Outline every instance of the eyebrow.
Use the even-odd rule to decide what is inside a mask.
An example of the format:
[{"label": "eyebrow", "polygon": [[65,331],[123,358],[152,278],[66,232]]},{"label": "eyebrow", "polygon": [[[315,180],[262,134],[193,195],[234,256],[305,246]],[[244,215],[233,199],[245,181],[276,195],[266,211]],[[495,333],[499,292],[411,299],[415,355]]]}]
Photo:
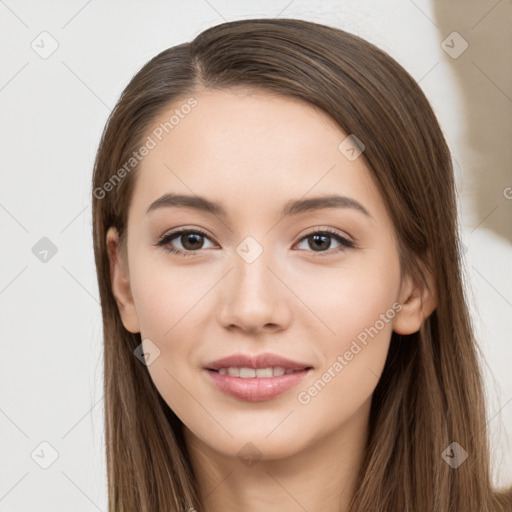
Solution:
[{"label": "eyebrow", "polygon": [[[374,219],[365,207],[357,201],[349,197],[337,195],[327,195],[307,199],[291,200],[286,203],[281,212],[282,217],[290,216],[322,209],[333,208],[350,208],[360,212],[369,218]],[[220,217],[227,218],[227,212],[221,204],[201,196],[166,193],[151,203],[146,212],[147,214],[156,209],[167,207],[175,207],[190,208],[209,213]]]}]

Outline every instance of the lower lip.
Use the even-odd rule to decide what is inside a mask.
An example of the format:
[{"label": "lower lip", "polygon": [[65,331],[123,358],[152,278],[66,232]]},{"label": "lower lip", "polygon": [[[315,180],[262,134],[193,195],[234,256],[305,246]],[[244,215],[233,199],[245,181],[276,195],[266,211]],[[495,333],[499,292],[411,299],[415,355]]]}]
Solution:
[{"label": "lower lip", "polygon": [[236,377],[225,374],[220,374],[216,371],[210,370],[205,370],[214,383],[223,392],[233,397],[249,401],[259,401],[268,400],[281,394],[300,383],[311,369],[308,369],[281,376],[266,378],[246,378]]}]

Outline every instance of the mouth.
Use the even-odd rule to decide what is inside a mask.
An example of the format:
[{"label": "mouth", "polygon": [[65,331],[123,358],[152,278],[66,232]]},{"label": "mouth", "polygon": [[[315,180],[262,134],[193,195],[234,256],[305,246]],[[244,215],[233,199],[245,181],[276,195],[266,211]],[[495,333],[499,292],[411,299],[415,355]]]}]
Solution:
[{"label": "mouth", "polygon": [[311,369],[313,366],[305,362],[294,361],[279,355],[270,353],[252,354],[248,354],[238,353],[216,360],[205,365],[205,369],[218,372],[221,374],[244,378],[263,378],[276,377],[307,369]]},{"label": "mouth", "polygon": [[259,379],[279,377],[292,374],[306,371],[312,369],[311,366],[298,369],[289,369],[277,366],[275,367],[258,368],[240,367],[225,367],[217,369],[207,368],[208,371],[217,373],[220,375],[225,375],[245,379]]},{"label": "mouth", "polygon": [[296,386],[313,370],[313,366],[308,364],[291,360],[275,354],[265,353],[256,355],[237,354],[223,358],[208,364],[204,367],[204,372],[209,383],[214,385],[216,389],[233,398],[246,401],[263,401],[272,399]]}]

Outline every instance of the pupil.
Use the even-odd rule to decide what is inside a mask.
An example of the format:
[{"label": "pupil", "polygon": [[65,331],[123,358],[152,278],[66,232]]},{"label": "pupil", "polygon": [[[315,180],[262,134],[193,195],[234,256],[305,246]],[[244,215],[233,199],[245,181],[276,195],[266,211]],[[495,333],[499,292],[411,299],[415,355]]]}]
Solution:
[{"label": "pupil", "polygon": [[[188,249],[193,249],[197,248],[201,246],[201,243],[198,244],[201,240],[202,235],[196,234],[186,234],[188,235],[183,235],[182,239],[182,243],[185,248]],[[187,247],[187,244],[190,244],[191,241],[191,247]],[[185,243],[183,243],[183,238],[185,239]]]},{"label": "pupil", "polygon": [[320,235],[316,234],[318,235],[313,235],[309,238],[312,238],[317,246],[318,247],[317,241],[319,240],[317,239],[322,239],[322,241],[320,243],[320,248],[322,248],[321,246],[322,242],[326,243],[325,242],[328,238],[329,240],[328,244],[327,242],[327,247],[323,247],[327,249],[330,247],[330,240],[328,236],[326,235]]}]

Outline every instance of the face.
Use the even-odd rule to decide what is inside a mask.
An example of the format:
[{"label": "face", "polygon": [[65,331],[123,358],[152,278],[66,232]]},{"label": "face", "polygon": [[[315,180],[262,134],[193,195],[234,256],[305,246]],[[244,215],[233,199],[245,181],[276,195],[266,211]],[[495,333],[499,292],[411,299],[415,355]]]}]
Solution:
[{"label": "face", "polygon": [[[140,333],[150,360],[147,369],[159,393],[184,424],[188,439],[199,441],[221,455],[233,457],[250,441],[266,459],[281,458],[312,446],[335,434],[367,421],[371,397],[383,369],[393,329],[404,334],[418,330],[423,316],[409,279],[401,282],[397,245],[392,222],[362,156],[356,158],[358,148],[328,116],[295,99],[232,90],[195,93],[197,103],[160,142],[142,159],[128,215],[127,260],[118,259],[114,264],[113,288],[126,329]],[[244,369],[238,378],[235,370],[212,372],[213,361],[239,354],[249,356],[276,355],[297,363],[293,373],[277,376],[255,377]],[[206,198],[220,208],[200,209],[161,198],[167,194]],[[172,105],[151,127],[166,122],[180,104]],[[261,368],[285,367],[278,361],[260,361]],[[250,367],[250,362],[219,364],[233,368]],[[107,237],[110,245],[115,247],[116,233],[112,229]],[[338,196],[338,200],[309,202],[325,196]],[[307,201],[300,207],[291,207],[293,201]]]}]

